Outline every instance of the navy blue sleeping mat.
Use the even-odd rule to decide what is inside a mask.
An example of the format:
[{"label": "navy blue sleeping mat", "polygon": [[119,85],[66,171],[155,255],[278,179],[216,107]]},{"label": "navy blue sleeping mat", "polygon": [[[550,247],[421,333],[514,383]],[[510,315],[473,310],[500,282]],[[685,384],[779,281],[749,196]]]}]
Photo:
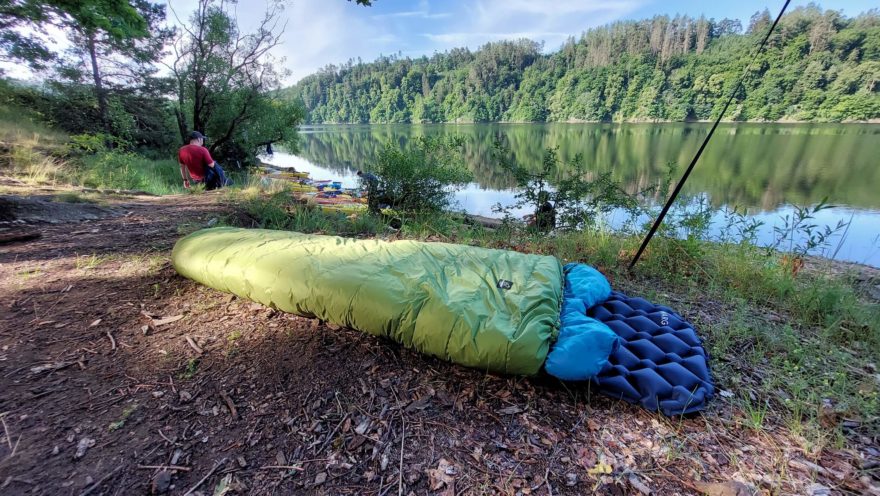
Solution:
[{"label": "navy blue sleeping mat", "polygon": [[587,315],[604,323],[621,338],[620,345],[610,355],[607,363],[593,381],[601,393],[641,405],[651,411],[659,410],[668,416],[692,413],[703,409],[715,391],[708,368],[706,353],[693,327],[679,315],[667,307],[653,304],[642,298],[630,297],[618,292],[612,292],[610,298],[588,309]]}]

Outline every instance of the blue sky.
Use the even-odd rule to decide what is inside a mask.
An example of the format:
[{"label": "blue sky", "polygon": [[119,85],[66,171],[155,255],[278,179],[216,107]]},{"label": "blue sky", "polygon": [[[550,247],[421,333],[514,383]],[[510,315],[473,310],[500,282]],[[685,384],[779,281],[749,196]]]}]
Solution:
[{"label": "blue sky", "polygon": [[[718,19],[726,17],[742,19],[745,26],[753,12],[768,8],[775,14],[782,5],[782,0],[773,2],[750,0],[726,1],[666,0],[376,0],[372,7],[364,8],[342,0],[294,0],[287,10],[290,20],[287,28],[285,45],[278,53],[286,58],[285,65],[293,72],[287,83],[291,83],[321,67],[331,63],[338,64],[357,56],[367,62],[382,54],[402,53],[413,57],[461,46],[476,48],[489,41],[525,37],[544,42],[546,51],[556,50],[569,35],[578,35],[587,29],[619,19],[638,19],[660,14],[704,15]],[[840,10],[851,16],[877,6],[876,0],[839,0],[819,5]],[[802,1],[793,1],[790,8],[808,4]]]},{"label": "blue sky", "polygon": [[[587,29],[620,19],[638,19],[660,14],[704,15],[718,19],[726,17],[742,19],[744,26],[754,12],[768,7],[775,16],[783,0],[771,2],[754,0],[721,1],[663,0],[374,0],[373,7],[363,7],[344,0],[286,0],[287,7],[283,14],[288,19],[283,43],[273,53],[291,73],[284,84],[290,84],[326,65],[343,63],[351,58],[370,61],[382,54],[400,53],[413,57],[464,46],[474,49],[490,41],[524,37],[544,42],[546,52],[557,49],[569,35],[578,36]],[[237,10],[243,29],[251,29],[262,16],[267,0],[238,0]],[[838,0],[819,4],[824,7],[838,9],[850,17],[877,6],[876,0]],[[183,20],[194,10],[197,0],[165,0]],[[33,77],[21,64],[0,64],[12,77]],[[62,34],[49,30],[63,48],[66,44]],[[806,5],[807,1],[793,1],[790,8]],[[174,24],[174,17],[169,11],[169,23]]]}]

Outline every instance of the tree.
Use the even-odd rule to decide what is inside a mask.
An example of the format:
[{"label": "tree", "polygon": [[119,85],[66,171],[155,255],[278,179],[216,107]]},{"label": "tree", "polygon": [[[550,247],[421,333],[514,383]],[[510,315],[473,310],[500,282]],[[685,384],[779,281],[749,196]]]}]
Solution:
[{"label": "tree", "polygon": [[41,69],[57,55],[48,48],[39,34],[45,34],[44,28],[48,24],[61,25],[74,23],[85,30],[95,32],[100,31],[118,39],[134,35],[145,35],[145,21],[126,0],[0,0],[0,49],[5,60],[23,61],[29,64],[32,68]]},{"label": "tree", "polygon": [[209,135],[209,151],[222,158],[247,163],[260,147],[279,142],[293,144],[295,139],[295,126],[302,120],[302,111],[296,103],[276,100],[272,92],[278,88],[281,75],[270,51],[280,43],[284,27],[280,22],[283,5],[279,2],[270,4],[254,33],[242,33],[229,3],[221,1],[200,0],[196,10],[175,37],[173,44],[174,60],[169,65],[175,81],[176,103],[174,110],[181,139],[185,142],[190,130],[198,130]]},{"label": "tree", "polygon": [[124,10],[125,23],[91,21],[86,14],[79,13],[71,14],[60,23],[68,31],[72,46],[69,51],[73,57],[59,66],[59,71],[66,79],[79,83],[84,79],[83,67],[89,67],[88,76],[91,80],[98,106],[100,122],[105,131],[116,135],[119,130],[114,128],[110,113],[111,109],[110,96],[113,89],[141,87],[148,88],[153,86],[151,79],[156,71],[155,64],[163,54],[163,47],[172,32],[162,26],[165,19],[165,7],[145,0],[134,0],[127,5],[131,10]]}]

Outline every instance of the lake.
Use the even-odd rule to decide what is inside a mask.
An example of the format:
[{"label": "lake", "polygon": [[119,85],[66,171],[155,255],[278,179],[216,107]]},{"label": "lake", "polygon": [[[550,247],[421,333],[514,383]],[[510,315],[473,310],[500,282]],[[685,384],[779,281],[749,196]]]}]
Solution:
[{"label": "lake", "polygon": [[[684,188],[685,193],[702,197],[715,206],[739,207],[765,223],[759,234],[760,243],[769,243],[783,216],[791,214],[794,205],[809,206],[826,198],[837,207],[820,212],[815,223],[821,225],[851,222],[844,236],[838,236],[823,254],[841,259],[880,267],[880,124],[756,124],[721,124]],[[296,156],[278,152],[267,162],[311,172],[314,179],[342,179],[347,186],[357,185],[356,169],[369,168],[385,143],[405,145],[416,136],[455,135],[465,139],[464,158],[476,181],[456,194],[459,206],[470,213],[493,216],[492,205],[512,203],[514,180],[493,160],[493,146],[498,139],[507,145],[513,158],[524,167],[539,168],[545,148],[556,147],[562,163],[568,163],[579,153],[590,171],[609,172],[631,193],[662,181],[670,163],[678,164],[677,178],[689,162],[711,126],[703,123],[669,123],[661,124],[513,124],[313,126],[300,129],[300,150]]]}]

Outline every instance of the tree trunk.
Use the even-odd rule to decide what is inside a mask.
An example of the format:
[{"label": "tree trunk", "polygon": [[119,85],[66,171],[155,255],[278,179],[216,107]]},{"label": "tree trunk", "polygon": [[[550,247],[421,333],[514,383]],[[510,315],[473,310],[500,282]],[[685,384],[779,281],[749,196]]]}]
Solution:
[{"label": "tree trunk", "polygon": [[185,145],[188,141],[188,134],[185,118],[180,108],[174,108],[175,113],[178,127],[181,138],[181,143]]},{"label": "tree trunk", "polygon": [[94,33],[89,32],[87,36],[88,51],[90,56],[96,95],[102,127],[105,131],[110,132],[108,113],[108,106],[106,94],[103,87],[103,82],[97,60],[97,56]]},{"label": "tree trunk", "polygon": [[193,111],[193,130],[205,133],[205,121],[203,113],[204,108],[203,89],[199,81],[197,80],[194,86]]}]

